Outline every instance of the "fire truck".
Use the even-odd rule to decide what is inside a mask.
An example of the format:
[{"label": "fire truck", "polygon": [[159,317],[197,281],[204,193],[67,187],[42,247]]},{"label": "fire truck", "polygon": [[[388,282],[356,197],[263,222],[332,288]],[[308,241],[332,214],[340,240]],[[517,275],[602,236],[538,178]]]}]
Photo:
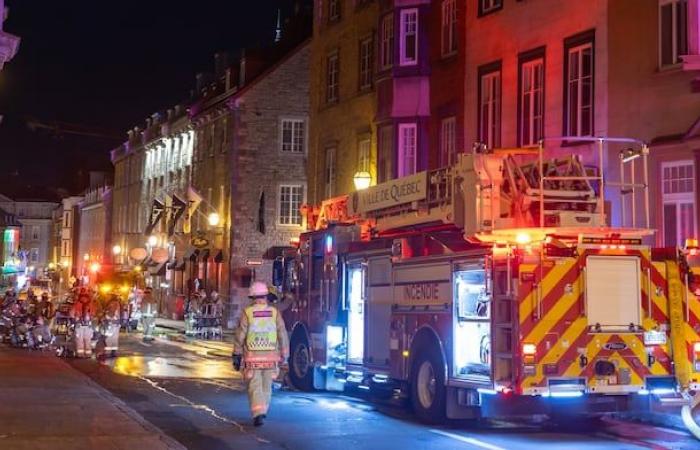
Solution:
[{"label": "fire truck", "polygon": [[[454,165],[392,180],[349,195],[327,200],[308,214],[311,229],[300,236],[297,248],[274,261],[274,283],[282,294],[280,305],[291,335],[290,380],[300,390],[367,390],[376,396],[408,398],[418,418],[431,422],[453,419],[547,415],[591,415],[648,408],[653,401],[688,402],[681,394],[700,388],[700,287],[693,260],[697,247],[662,249],[651,247],[647,169],[648,147],[635,139],[567,138],[589,140],[597,150],[589,159],[547,150],[544,141],[538,148],[488,149],[477,144],[471,153],[460,154]],[[607,180],[605,167],[616,153],[620,156],[617,182]],[[618,225],[610,226],[613,213]]]}]

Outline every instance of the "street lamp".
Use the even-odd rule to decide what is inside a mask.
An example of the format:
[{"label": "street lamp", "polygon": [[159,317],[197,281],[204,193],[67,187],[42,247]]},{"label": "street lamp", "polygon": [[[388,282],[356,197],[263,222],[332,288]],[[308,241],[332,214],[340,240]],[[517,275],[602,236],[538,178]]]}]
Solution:
[{"label": "street lamp", "polygon": [[95,262],[90,265],[90,270],[91,272],[96,273],[99,271],[101,267],[99,263]]},{"label": "street lamp", "polygon": [[87,253],[85,253],[83,257],[84,261],[88,261],[90,259],[90,255]]},{"label": "street lamp", "polygon": [[218,225],[220,221],[220,217],[218,213],[214,212],[212,213],[210,213],[208,217],[208,221],[210,226],[216,226]]},{"label": "street lamp", "polygon": [[156,235],[152,235],[148,237],[148,241],[147,242],[150,247],[154,247],[157,245],[158,241],[158,239]]},{"label": "street lamp", "polygon": [[357,171],[354,176],[353,179],[356,190],[363,190],[368,188],[371,184],[372,179],[371,174],[366,171]]},{"label": "street lamp", "polygon": [[120,255],[122,253],[122,249],[120,245],[115,245],[112,249],[113,254],[116,256]]}]

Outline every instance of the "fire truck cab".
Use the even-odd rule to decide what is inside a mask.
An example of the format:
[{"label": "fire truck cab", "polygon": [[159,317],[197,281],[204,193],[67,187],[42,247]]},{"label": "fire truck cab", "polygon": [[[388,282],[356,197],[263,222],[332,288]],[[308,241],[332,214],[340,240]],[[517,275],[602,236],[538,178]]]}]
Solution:
[{"label": "fire truck cab", "polygon": [[[700,312],[698,301],[690,292],[679,253],[654,251],[646,242],[652,230],[636,226],[643,206],[626,217],[633,226],[610,227],[603,166],[584,165],[580,156],[546,159],[543,145],[539,149],[487,150],[477,146],[472,154],[462,154],[454,166],[397,179],[342,198],[323,202],[313,230],[301,235],[298,249],[275,261],[275,281],[282,293],[281,307],[291,335],[290,379],[299,390],[365,389],[380,397],[407,396],[419,418],[433,423],[448,418],[507,417],[538,414],[595,414],[645,408],[656,399],[678,400],[679,389],[699,379],[700,345],[695,346],[684,310]],[[624,182],[617,182],[622,203],[648,205],[646,183]],[[679,363],[687,373],[682,381],[675,376]],[[646,164],[646,146],[637,151]],[[621,173],[629,168],[621,155]],[[598,159],[603,162],[603,138]]]}]

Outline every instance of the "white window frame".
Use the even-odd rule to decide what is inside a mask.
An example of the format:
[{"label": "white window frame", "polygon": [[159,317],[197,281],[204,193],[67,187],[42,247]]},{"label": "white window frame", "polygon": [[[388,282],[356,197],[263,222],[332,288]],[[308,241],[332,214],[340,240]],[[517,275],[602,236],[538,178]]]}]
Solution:
[{"label": "white window frame", "polygon": [[457,17],[456,0],[443,0],[441,10],[441,55],[444,57],[456,54],[457,50]]},{"label": "white window frame", "polygon": [[416,173],[418,165],[418,148],[417,123],[402,123],[398,125],[399,136],[398,147],[399,145],[398,158],[399,166],[398,177],[405,177]]},{"label": "white window frame", "polygon": [[454,116],[444,118],[441,120],[440,135],[440,147],[439,162],[441,167],[446,167],[451,165],[455,162],[456,156],[456,117]]},{"label": "white window frame", "polygon": [[[283,189],[287,188],[294,189],[294,188],[301,189],[301,197],[299,203],[300,208],[306,201],[306,193],[307,189],[305,183],[282,183],[278,185],[277,194],[278,194],[277,203],[277,225],[283,227],[299,228],[299,227],[303,226],[303,217],[300,211],[298,212],[299,216],[299,223],[287,223],[283,221],[282,210],[282,201]],[[290,198],[290,214],[286,219],[291,220],[293,210]],[[290,195],[294,194],[290,190]]]},{"label": "white window frame", "polygon": [[[307,134],[308,132],[305,118],[286,117],[280,118],[279,139],[279,151],[285,154],[306,154],[307,148]],[[285,142],[284,130],[287,123],[291,128],[290,132],[291,142]]]},{"label": "white window frame", "polygon": [[[669,223],[665,216],[665,206],[672,204],[676,207],[676,231],[675,229],[676,242],[678,246],[684,245],[683,238],[693,238],[697,236],[697,231],[698,227],[697,220],[697,208],[695,198],[695,182],[696,170],[693,160],[678,160],[680,161],[664,162],[661,165],[661,169],[660,173],[661,177],[662,209],[661,217],[662,215],[664,245],[671,244],[665,242],[666,232],[665,226]],[[691,205],[692,210],[691,215],[693,223],[692,236],[681,236],[682,229],[681,216],[680,212],[682,205]],[[691,190],[678,192],[666,192],[667,182],[671,183],[673,180],[677,181],[682,180],[691,182]],[[678,177],[672,178],[666,178],[665,174],[666,169],[673,170],[682,167],[690,167],[692,171],[691,176],[682,178]]]},{"label": "white window frame", "polygon": [[326,199],[331,198],[335,195],[335,191],[337,179],[337,148],[334,146],[330,146],[325,149],[324,178],[324,193]]},{"label": "white window frame", "polygon": [[358,170],[363,171],[370,172],[371,143],[371,138],[369,137],[359,139],[358,144]]},{"label": "white window frame", "polygon": [[394,54],[394,14],[387,14],[382,18],[381,31],[381,40],[380,63],[381,69],[387,69],[393,66]]},{"label": "white window frame", "polygon": [[[526,147],[537,146],[544,135],[544,105],[545,73],[544,58],[541,57],[521,63],[521,69],[520,116],[519,124],[520,132],[521,146]],[[535,84],[537,69],[539,68],[539,80],[541,84],[537,85]],[[535,115],[537,110],[536,106],[539,106],[539,115]],[[529,138],[525,139],[527,129]]]},{"label": "white window frame", "polygon": [[[587,136],[593,134],[594,120],[594,107],[595,101],[594,96],[595,54],[592,42],[586,42],[579,45],[573,46],[567,49],[567,67],[565,68],[566,82],[566,96],[565,113],[567,118],[566,125],[566,135],[571,136]],[[590,78],[590,90],[589,122],[591,128],[587,134],[583,134],[582,130],[583,118],[583,107],[581,100],[583,97],[584,89],[583,85],[586,78]],[[585,75],[580,72],[583,65],[583,55],[586,50],[590,50],[591,55],[590,74]],[[574,124],[571,117],[571,113],[572,95],[571,97],[572,86],[575,87],[577,94],[577,101],[576,108],[577,112],[576,123]],[[572,78],[572,65],[574,60],[578,66],[578,74]]]},{"label": "white window frame", "polygon": [[326,103],[336,103],[339,99],[339,56],[338,52],[334,52],[327,55],[326,68]]},{"label": "white window frame", "polygon": [[360,90],[370,89],[373,81],[372,56],[373,41],[371,36],[360,41],[359,56],[359,76],[360,80],[359,85]]},{"label": "white window frame", "polygon": [[[659,0],[658,9],[658,63],[660,68],[677,66],[682,62],[680,58],[684,53],[687,54],[689,49],[689,6],[687,0]],[[672,46],[671,55],[671,62],[664,63],[663,44],[662,35],[663,37],[663,30],[662,9],[671,4],[671,13],[672,17],[671,28],[671,41]],[[685,4],[685,46],[684,52],[678,48],[679,38],[679,32],[682,31],[681,24],[679,21],[678,8],[680,4]]]},{"label": "white window frame", "polygon": [[[400,66],[410,66],[418,64],[419,52],[419,16],[417,8],[408,8],[400,10]],[[408,49],[407,43],[408,39],[413,39],[414,41],[415,54],[410,58],[406,53]]]},{"label": "white window frame", "polygon": [[39,240],[41,235],[40,226],[37,225],[33,225],[32,228],[32,240]]},{"label": "white window frame", "polygon": [[[479,140],[489,148],[496,148],[500,147],[501,129],[501,69],[481,74],[479,81],[480,85],[479,126]],[[486,127],[486,135],[483,134],[484,127]]]},{"label": "white window frame", "polygon": [[504,0],[480,0],[480,14],[483,15],[491,12],[501,8]]}]

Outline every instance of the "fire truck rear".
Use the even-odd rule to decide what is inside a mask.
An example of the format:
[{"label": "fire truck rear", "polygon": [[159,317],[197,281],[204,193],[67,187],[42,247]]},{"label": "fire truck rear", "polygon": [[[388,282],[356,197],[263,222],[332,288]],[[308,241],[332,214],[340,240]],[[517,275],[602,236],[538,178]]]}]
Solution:
[{"label": "fire truck rear", "polygon": [[[645,174],[640,182],[635,160],[641,158],[646,169],[647,147],[622,150],[619,183],[606,183],[602,166],[609,141],[599,138],[598,166],[585,165],[578,155],[549,159],[543,146],[538,149],[487,150],[477,146],[471,154],[462,154],[454,166],[394,180],[348,196],[325,201],[312,221],[315,229],[301,235],[298,249],[275,262],[275,282],[284,292],[282,306],[291,336],[290,378],[298,389],[364,389],[378,396],[407,396],[419,418],[428,421],[459,418],[530,416],[534,414],[580,415],[644,409],[655,401],[683,401],[678,391],[697,387],[700,370],[700,344],[688,316],[700,313],[700,305],[692,293],[690,269],[682,252],[653,249],[644,242],[653,233],[648,228],[648,194]],[[616,189],[623,226],[610,227],[608,212],[613,206],[604,195]]]}]

